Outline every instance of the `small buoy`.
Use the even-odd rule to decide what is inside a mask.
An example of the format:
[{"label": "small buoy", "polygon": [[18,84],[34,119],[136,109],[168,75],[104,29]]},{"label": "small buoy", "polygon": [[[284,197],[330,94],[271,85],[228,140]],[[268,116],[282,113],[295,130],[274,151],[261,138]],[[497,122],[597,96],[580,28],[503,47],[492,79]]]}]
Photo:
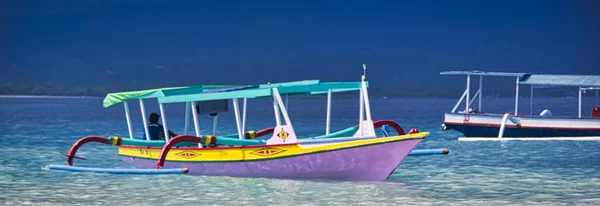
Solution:
[{"label": "small buoy", "polygon": [[448,148],[444,148],[443,152],[441,153],[444,154],[448,154],[449,153],[449,149]]},{"label": "small buoy", "polygon": [[189,171],[189,169],[187,168],[183,168],[182,172],[184,173],[188,173]]}]

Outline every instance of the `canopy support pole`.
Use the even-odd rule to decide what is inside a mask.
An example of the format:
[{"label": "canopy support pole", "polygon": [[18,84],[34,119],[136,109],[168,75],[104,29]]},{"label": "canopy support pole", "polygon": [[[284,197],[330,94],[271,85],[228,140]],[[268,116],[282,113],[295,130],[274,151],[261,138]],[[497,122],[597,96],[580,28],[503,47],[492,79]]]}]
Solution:
[{"label": "canopy support pole", "polygon": [[470,107],[472,104],[474,100],[475,102],[475,99],[479,97],[480,93],[480,90],[478,90],[473,97],[474,98],[470,100],[469,105]]},{"label": "canopy support pole", "polygon": [[248,98],[244,98],[243,101],[243,108],[242,125],[242,133],[245,134],[246,117],[247,99]]},{"label": "canopy support pole", "polygon": [[213,129],[212,136],[216,136],[216,132],[218,121],[218,113],[214,116],[213,117]]},{"label": "canopy support pole", "polygon": [[534,93],[534,89],[533,85],[529,86],[531,87],[530,90],[530,116],[533,116],[533,101]]},{"label": "canopy support pole", "polygon": [[[278,126],[281,126],[281,120],[279,108],[277,101],[274,95],[273,96],[273,105],[276,122],[277,127]],[[276,88],[273,88],[273,90],[274,92]]]},{"label": "canopy support pole", "polygon": [[238,133],[239,140],[240,139],[244,139],[244,135],[242,134],[241,125],[240,115],[238,99],[236,98],[235,98],[231,101],[233,101],[234,110],[236,121],[236,125]]},{"label": "canopy support pole", "polygon": [[191,103],[190,102],[186,102],[185,111],[184,109],[185,115],[185,119],[184,134],[188,134],[189,122],[190,114],[191,110],[190,107]]},{"label": "canopy support pole", "polygon": [[143,99],[139,99],[139,102],[142,115],[144,127],[145,134],[146,140],[150,140],[150,137],[149,132],[147,119],[146,117],[146,113],[143,101]]},{"label": "canopy support pole", "polygon": [[482,92],[483,94],[482,88],[483,80],[483,76],[480,76],[479,83],[479,88],[478,93],[479,91],[478,106],[478,111],[481,112],[482,110]]},{"label": "canopy support pole", "polygon": [[516,84],[515,101],[515,107],[514,116],[518,116],[518,107],[519,91],[519,77],[517,77],[516,80]]},{"label": "canopy support pole", "polygon": [[[195,102],[191,102],[191,107],[194,123],[195,133],[197,137],[200,137],[200,131],[198,117],[198,112],[195,106],[196,106],[196,104]],[[201,148],[202,148],[202,144],[200,143],[198,143],[198,147]]]},{"label": "canopy support pole", "polygon": [[330,134],[330,130],[331,112],[331,104],[332,90],[330,89],[328,90],[327,101],[327,106],[326,123],[326,135],[328,135]]},{"label": "canopy support pole", "polygon": [[467,75],[466,88],[466,95],[465,108],[464,113],[468,113],[469,107],[470,91],[470,75]]},{"label": "canopy support pole", "polygon": [[277,88],[273,88],[273,96],[275,97],[276,101],[280,106],[281,104],[281,112],[284,118],[286,125],[292,127],[291,120],[290,122],[289,116],[287,112],[287,110],[283,105],[283,101],[282,103],[281,97],[279,93]]},{"label": "canopy support pole", "polygon": [[126,117],[130,139],[133,139],[133,132],[132,128],[131,119],[130,115],[129,108],[127,101],[123,101],[125,110]]},{"label": "canopy support pole", "polygon": [[578,118],[581,118],[581,105],[582,101],[581,103],[582,99],[582,90],[581,86],[579,87],[578,88]]},{"label": "canopy support pole", "polygon": [[164,107],[162,103],[159,103],[159,107],[161,115],[162,122],[163,126],[163,130],[166,143],[169,140],[170,136],[168,130],[169,132],[167,125],[166,118],[164,110]]},{"label": "canopy support pole", "polygon": [[465,97],[467,93],[467,91],[465,90],[460,98],[455,105],[452,111],[453,114],[459,106],[462,101]]}]

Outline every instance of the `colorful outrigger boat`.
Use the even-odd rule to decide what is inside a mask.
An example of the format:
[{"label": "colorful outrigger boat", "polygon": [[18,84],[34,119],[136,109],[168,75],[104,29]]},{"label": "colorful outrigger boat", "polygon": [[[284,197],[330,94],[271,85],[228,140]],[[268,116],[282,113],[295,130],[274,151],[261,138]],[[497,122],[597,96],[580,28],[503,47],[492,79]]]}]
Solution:
[{"label": "colorful outrigger boat", "polygon": [[[363,75],[360,82],[322,82],[317,80],[249,85],[211,85],[157,89],[129,92],[112,93],[107,95],[103,103],[105,108],[120,103],[124,105],[129,131],[129,138],[114,136],[108,138],[91,136],[82,138],[74,144],[68,154],[67,166],[60,167],[53,165],[55,169],[83,170],[72,165],[79,146],[89,142],[98,142],[116,146],[121,159],[139,169],[136,173],[159,173],[156,171],[185,172],[194,175],[304,179],[324,179],[377,181],[386,180],[399,165],[409,154],[429,133],[412,129],[407,135],[399,124],[390,120],[372,121],[368,92],[368,83]],[[128,100],[139,100],[145,133],[148,134],[144,99],[156,99],[159,103],[162,122],[165,134],[169,134],[163,104],[178,103],[186,103],[186,134],[190,115],[193,117],[194,134],[187,134],[161,140],[144,140],[134,138],[128,104]],[[281,95],[314,95],[327,94],[326,134],[321,136],[301,138],[297,134]],[[336,132],[330,132],[331,101],[332,93],[354,91],[360,92],[358,125]],[[227,110],[228,101],[232,101],[235,115],[237,134],[217,136],[214,129],[212,134],[202,134],[199,129],[198,114],[223,112]],[[275,119],[273,127],[255,131],[246,131],[246,101],[255,98],[272,98]],[[376,128],[388,128],[382,132],[376,132]],[[213,128],[216,128],[216,115],[214,115]],[[239,99],[243,100],[242,109],[239,103]],[[377,133],[384,133],[379,138]],[[388,129],[395,129],[395,133]]]},{"label": "colorful outrigger boat", "polygon": [[[479,71],[449,71],[439,73],[443,75],[461,75],[466,76],[466,89],[450,113],[446,111],[442,130],[455,130],[466,136],[458,140],[505,140],[509,139],[530,140],[547,140],[558,139],[591,140],[600,139],[600,107],[598,103],[598,90],[600,90],[600,76],[588,75],[556,75],[521,73],[487,72]],[[482,97],[483,93],[482,86],[484,76],[509,77],[516,78],[516,85],[514,111],[502,114],[486,113],[482,108]],[[534,113],[533,104],[533,96],[534,88],[553,88],[555,87],[576,87],[578,91],[578,114],[573,116],[553,116],[550,110],[542,109],[540,114]],[[519,112],[519,89],[520,85],[529,85],[531,91],[529,115]],[[596,102],[589,115],[584,115],[582,111],[582,93],[595,90]],[[479,88],[473,97],[470,96],[470,82],[471,76],[479,76]],[[478,103],[476,108],[471,107],[476,98]],[[458,109],[464,99],[464,110]]]}]

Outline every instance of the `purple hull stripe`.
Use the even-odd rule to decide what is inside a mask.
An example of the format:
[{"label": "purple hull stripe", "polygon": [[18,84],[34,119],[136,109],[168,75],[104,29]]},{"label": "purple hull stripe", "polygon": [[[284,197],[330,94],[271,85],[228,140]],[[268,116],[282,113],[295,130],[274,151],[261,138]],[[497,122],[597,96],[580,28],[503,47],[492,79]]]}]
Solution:
[{"label": "purple hull stripe", "polygon": [[[409,140],[393,142],[375,145],[352,148],[277,159],[257,161],[225,162],[212,163],[202,162],[174,162],[166,161],[163,168],[189,168],[189,174],[196,175],[219,176],[248,177],[280,178],[293,179],[328,179],[343,180],[366,181],[379,181],[386,180],[389,176],[422,139]],[[156,160],[136,158],[121,156],[122,160],[131,164],[137,168],[155,168],[156,164]]]}]

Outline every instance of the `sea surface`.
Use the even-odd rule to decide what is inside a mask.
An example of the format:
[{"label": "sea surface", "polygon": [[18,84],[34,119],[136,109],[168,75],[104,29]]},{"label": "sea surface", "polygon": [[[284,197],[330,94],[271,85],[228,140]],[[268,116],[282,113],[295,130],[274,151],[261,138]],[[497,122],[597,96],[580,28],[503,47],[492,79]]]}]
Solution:
[{"label": "sea surface", "polygon": [[[58,171],[45,169],[48,164],[64,164],[66,159],[62,154],[67,153],[72,144],[80,138],[88,135],[128,137],[127,125],[122,104],[102,109],[102,98],[15,98],[0,98],[0,203],[8,205],[396,205],[600,205],[600,141],[506,141],[465,142],[456,140],[462,135],[454,131],[442,131],[443,113],[452,109],[457,99],[413,98],[380,98],[371,100],[373,119],[391,119],[400,123],[406,130],[413,128],[432,133],[416,149],[449,148],[449,155],[408,156],[386,182],[353,182],[318,180],[292,180],[174,175],[122,175]],[[290,98],[288,105],[290,117],[299,137],[325,134],[326,97],[318,98]],[[75,160],[75,166],[111,168],[133,168],[120,160],[115,147],[92,143],[80,148],[78,154],[87,160]],[[332,113],[332,132],[358,124],[358,99],[334,99]],[[273,109],[269,100],[252,99],[248,101],[247,130],[257,130],[274,126]],[[547,108],[555,115],[577,115],[577,98],[540,98],[535,100],[534,115]],[[184,104],[166,105],[167,126],[176,133],[184,133]],[[485,98],[482,110],[488,112],[514,111],[514,100],[510,98]],[[236,132],[232,106],[230,112],[219,114],[217,134],[230,134]],[[143,128],[138,101],[130,101],[135,137],[139,137]],[[202,133],[212,133],[212,118],[204,114],[200,119]],[[594,102],[593,98],[584,98],[583,115],[589,115]],[[146,113],[159,111],[155,100],[146,100]],[[530,110],[528,98],[522,98],[519,105],[521,111],[528,114]]]}]

